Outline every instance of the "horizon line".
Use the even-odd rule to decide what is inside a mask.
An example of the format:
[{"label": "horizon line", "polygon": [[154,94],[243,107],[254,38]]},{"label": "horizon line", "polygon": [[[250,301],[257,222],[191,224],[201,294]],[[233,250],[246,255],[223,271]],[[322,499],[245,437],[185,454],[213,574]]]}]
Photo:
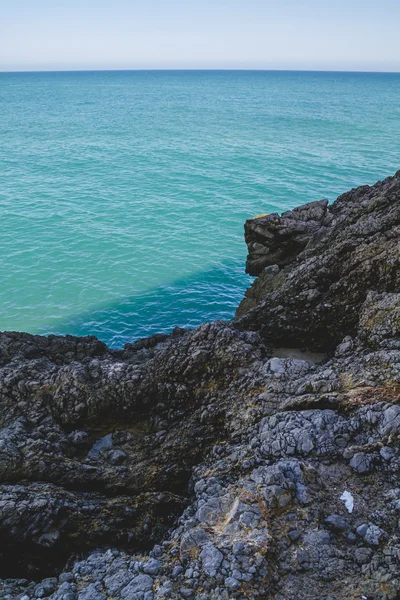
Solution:
[{"label": "horizon line", "polygon": [[18,69],[4,70],[0,69],[0,74],[6,74],[19,73],[23,74],[32,73],[70,73],[109,72],[212,72],[288,72],[311,73],[346,73],[359,74],[363,73],[378,74],[400,74],[400,70],[364,70],[342,69],[312,69],[286,68],[282,69],[274,68],[267,69],[257,68],[184,68],[175,68],[86,68],[32,69]]}]

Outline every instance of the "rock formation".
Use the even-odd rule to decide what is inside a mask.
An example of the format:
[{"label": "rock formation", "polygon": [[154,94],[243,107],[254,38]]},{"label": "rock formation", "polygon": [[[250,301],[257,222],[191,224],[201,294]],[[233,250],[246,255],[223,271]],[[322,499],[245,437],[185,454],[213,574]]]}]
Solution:
[{"label": "rock formation", "polygon": [[369,290],[384,292],[395,292],[400,290],[399,242],[400,233],[399,172],[394,176],[371,187],[363,186],[340,196],[330,207],[325,200],[307,204],[280,216],[274,214],[245,222],[245,235],[249,250],[246,269],[251,275],[260,275],[248,291],[237,312],[241,328],[257,331],[272,344],[307,347],[331,351],[345,335],[355,335],[359,313]]},{"label": "rock formation", "polygon": [[335,203],[315,202],[281,215],[270,215],[246,222],[247,270],[257,277],[231,322],[212,322],[189,331],[178,329],[112,351],[94,337],[44,337],[8,332],[0,334],[0,599],[101,600],[209,599],[340,600],[360,599],[397,600],[400,594],[400,172],[384,181],[343,194]]}]

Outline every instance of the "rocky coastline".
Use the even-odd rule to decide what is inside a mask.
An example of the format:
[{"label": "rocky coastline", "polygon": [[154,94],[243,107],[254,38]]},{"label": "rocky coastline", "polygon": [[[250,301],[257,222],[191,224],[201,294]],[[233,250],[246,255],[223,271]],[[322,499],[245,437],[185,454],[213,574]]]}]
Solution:
[{"label": "rocky coastline", "polygon": [[256,277],[231,322],[209,322],[193,330],[175,329],[171,335],[157,335],[112,351],[94,337],[44,337],[12,332],[0,332],[0,600],[154,600],[158,599],[399,600],[400,591],[400,172],[380,182],[349,191],[330,204],[322,199],[280,215],[268,215],[246,221],[244,234],[248,248],[247,272]]}]

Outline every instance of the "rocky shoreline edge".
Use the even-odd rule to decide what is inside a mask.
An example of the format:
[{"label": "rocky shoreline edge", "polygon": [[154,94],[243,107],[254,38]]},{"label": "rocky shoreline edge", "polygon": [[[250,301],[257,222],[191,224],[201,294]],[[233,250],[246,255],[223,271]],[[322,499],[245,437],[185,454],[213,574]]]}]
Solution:
[{"label": "rocky shoreline edge", "polygon": [[179,329],[112,350],[94,337],[43,337],[11,332],[0,333],[0,599],[5,600],[141,600],[170,599],[397,600],[400,595],[400,172],[380,182],[349,191],[330,205],[322,199],[280,215],[268,215],[246,221],[247,271],[256,277],[231,322],[209,322],[191,331]]}]

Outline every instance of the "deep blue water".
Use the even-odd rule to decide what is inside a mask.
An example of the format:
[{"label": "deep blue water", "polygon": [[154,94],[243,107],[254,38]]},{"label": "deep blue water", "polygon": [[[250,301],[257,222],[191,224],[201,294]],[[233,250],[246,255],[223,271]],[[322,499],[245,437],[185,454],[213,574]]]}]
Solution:
[{"label": "deep blue water", "polygon": [[331,73],[311,72],[126,71],[119,72],[0,73],[0,329],[47,333],[95,334],[113,346],[178,325],[193,326],[210,319],[231,317],[250,280],[244,273],[246,249],[243,239],[243,221],[257,214],[283,210],[324,197],[332,200],[340,193],[360,184],[372,183],[400,169],[400,74]]}]

